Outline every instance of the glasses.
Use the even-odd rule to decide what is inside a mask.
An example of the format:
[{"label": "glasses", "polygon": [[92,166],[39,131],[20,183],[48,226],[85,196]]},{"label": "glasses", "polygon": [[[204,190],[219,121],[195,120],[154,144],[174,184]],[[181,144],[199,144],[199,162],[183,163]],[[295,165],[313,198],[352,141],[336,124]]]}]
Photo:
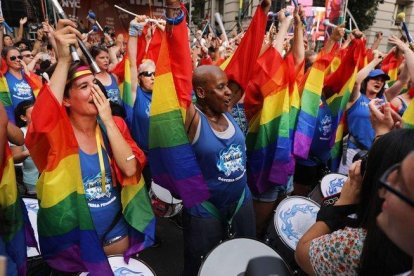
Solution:
[{"label": "glasses", "polygon": [[25,54],[27,55],[23,55],[23,57],[28,58],[33,58],[34,57],[33,54]]},{"label": "glasses", "polygon": [[10,56],[9,60],[10,58],[10,61],[15,61],[17,59],[21,60],[24,58],[20,55],[18,56]]},{"label": "glasses", "polygon": [[393,187],[391,183],[389,183],[387,179],[389,178],[390,174],[397,170],[401,167],[401,163],[397,163],[392,166],[386,170],[380,178],[379,181],[380,187],[384,188],[388,191],[392,193],[408,204],[412,207],[414,208],[414,200],[411,199]]},{"label": "glasses", "polygon": [[155,72],[145,71],[144,71],[140,73],[139,76],[143,76],[148,77],[155,76]]}]

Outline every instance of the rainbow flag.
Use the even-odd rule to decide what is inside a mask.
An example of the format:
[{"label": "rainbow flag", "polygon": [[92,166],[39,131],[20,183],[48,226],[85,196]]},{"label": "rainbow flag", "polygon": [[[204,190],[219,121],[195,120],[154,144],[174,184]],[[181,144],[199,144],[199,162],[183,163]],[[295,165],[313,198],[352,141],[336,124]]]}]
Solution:
[{"label": "rainbow flag", "polygon": [[325,95],[332,95],[326,100],[332,113],[333,126],[332,129],[336,132],[335,139],[332,143],[333,147],[331,151],[331,155],[332,159],[331,164],[331,170],[336,171],[338,166],[341,152],[341,146],[345,120],[342,119],[353,88],[355,83],[357,73],[362,60],[365,59],[365,41],[358,39],[354,39],[349,48],[346,54],[341,61],[341,63],[337,70],[326,78],[324,89]]},{"label": "rainbow flag", "polygon": [[[38,229],[41,252],[43,257],[51,267],[63,272],[77,272],[88,271],[93,275],[112,275],[112,271],[94,227],[85,196],[80,167],[79,148],[69,119],[63,106],[57,102],[48,85],[44,85],[36,102],[33,112],[33,120],[29,128],[26,140],[26,144],[41,175],[37,183],[37,194],[40,201],[38,216]],[[118,182],[124,185],[121,192],[122,211],[125,219],[129,225],[130,245],[124,257],[127,262],[130,256],[151,245],[153,241],[155,220],[144,184],[143,178],[139,176],[123,179],[115,163],[114,169]],[[127,141],[131,146],[136,157],[141,164],[145,163],[142,151],[132,144],[132,140],[122,119],[114,117],[116,124]]]},{"label": "rainbow flag", "polygon": [[[0,206],[4,211],[4,221],[2,221],[3,226],[7,228],[7,233],[1,236],[1,240],[5,245],[6,252],[9,258],[8,261],[16,264],[18,275],[26,275],[27,270],[26,259],[27,257],[26,252],[26,229],[28,220],[27,216],[27,212],[21,199],[18,193],[16,182],[13,158],[11,151],[7,143],[6,143],[4,152],[3,163],[0,168]],[[30,227],[32,235],[34,230]],[[7,275],[12,274],[10,270]],[[31,246],[36,246],[32,244]]]},{"label": "rainbow flag", "polygon": [[393,83],[398,80],[398,70],[404,59],[404,55],[397,56],[395,51],[390,51],[383,60],[381,65],[381,69],[386,73],[387,73],[390,78],[387,82],[390,87]]},{"label": "rainbow flag", "polygon": [[128,126],[132,126],[133,109],[133,105],[134,105],[131,88],[131,78],[130,61],[127,53],[123,58],[121,62],[118,63],[111,73],[115,74],[118,79],[118,86],[120,91],[126,116],[125,121],[127,122]]},{"label": "rainbow flag", "polygon": [[38,75],[32,72],[28,72],[30,73],[25,73],[24,77],[31,88],[32,88],[34,96],[37,98],[38,95],[43,85],[42,80],[42,78]]},{"label": "rainbow flag", "polygon": [[264,12],[260,5],[259,5],[251,22],[240,44],[234,53],[228,64],[222,66],[229,80],[232,80],[239,84],[242,89],[245,90],[252,76],[252,68],[255,68],[258,56],[259,56],[264,38],[267,20],[267,16]]},{"label": "rainbow flag", "polygon": [[289,135],[289,128],[290,112],[288,67],[276,48],[271,47],[258,59],[252,80],[249,83],[245,92],[245,99],[244,103],[249,124],[249,128],[246,139],[248,172],[248,182],[252,191],[256,193],[262,193],[275,185],[286,185],[289,176],[293,173],[292,163],[290,161],[290,155],[291,149]]},{"label": "rainbow flag", "polygon": [[404,128],[408,128],[410,129],[414,128],[414,101],[411,101],[407,108],[407,109],[404,113],[402,118],[404,123]]},{"label": "rainbow flag", "polygon": [[302,159],[307,159],[311,145],[317,121],[321,97],[325,76],[325,72],[331,64],[332,59],[332,55],[326,54],[324,55],[320,55],[311,67],[304,86],[301,99],[301,108],[295,130],[293,151],[294,155]]},{"label": "rainbow flag", "polygon": [[187,24],[183,22],[174,26],[170,34],[162,33],[162,39],[159,57],[156,69],[156,77],[153,89],[150,117],[149,144],[149,158],[152,174],[155,182],[171,191],[173,195],[182,199],[185,207],[191,207],[209,198],[208,189],[189,141],[184,126],[187,109],[191,103],[192,83],[191,85],[192,67],[188,44]]},{"label": "rainbow flag", "polygon": [[0,73],[0,100],[4,106],[6,110],[9,121],[10,121],[14,124],[15,124],[15,120],[14,109],[12,103],[8,85],[7,81],[4,75]]},{"label": "rainbow flag", "polygon": [[160,49],[162,37],[162,31],[158,28],[157,27],[153,33],[150,43],[147,50],[145,58],[147,59],[151,59],[156,64],[158,60]]}]

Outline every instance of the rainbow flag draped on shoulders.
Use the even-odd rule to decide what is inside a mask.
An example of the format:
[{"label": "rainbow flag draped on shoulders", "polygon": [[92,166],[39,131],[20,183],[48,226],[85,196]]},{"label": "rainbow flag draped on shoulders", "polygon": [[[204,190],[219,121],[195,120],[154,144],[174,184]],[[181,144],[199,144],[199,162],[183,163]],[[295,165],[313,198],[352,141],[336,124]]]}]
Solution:
[{"label": "rainbow flag draped on shoulders", "polygon": [[[8,267],[11,268],[15,267],[17,271],[18,275],[22,276],[26,275],[27,269],[26,258],[27,260],[27,251],[26,246],[37,247],[36,241],[34,237],[33,229],[31,228],[27,213],[25,206],[18,193],[16,182],[13,158],[11,151],[7,143],[6,142],[3,163],[0,168],[0,208],[2,209],[3,215],[2,227],[7,232],[0,236],[1,240],[0,242],[4,244],[8,259]],[[12,275],[13,271],[7,271],[7,275]]]},{"label": "rainbow flag draped on shoulders", "polygon": [[249,83],[245,92],[245,109],[247,118],[249,122],[249,128],[246,139],[247,150],[248,178],[249,186],[254,193],[263,193],[275,185],[285,185],[289,175],[293,173],[292,163],[290,161],[290,155],[291,149],[289,135],[289,122],[290,118],[289,109],[289,89],[288,68],[285,62],[279,53],[275,48],[270,47],[257,61],[252,80]]},{"label": "rainbow flag draped on shoulders", "polygon": [[351,43],[337,70],[326,78],[324,86],[324,91],[325,95],[332,95],[326,100],[332,113],[333,124],[332,129],[336,133],[334,141],[332,141],[333,147],[331,150],[331,171],[336,171],[339,165],[341,154],[341,148],[345,121],[343,117],[345,113],[347,103],[348,103],[356,80],[356,76],[361,65],[365,58],[365,41],[361,39],[354,39]]},{"label": "rainbow flag draped on shoulders", "polygon": [[8,85],[7,81],[4,75],[5,74],[0,73],[0,100],[3,104],[6,110],[9,120],[10,121],[15,124],[15,120],[14,109],[12,103]]},{"label": "rainbow flag draped on shoulders", "polygon": [[293,151],[294,155],[302,159],[307,159],[310,149],[317,121],[317,116],[318,116],[321,97],[326,72],[329,68],[334,57],[332,53],[325,54],[321,52],[317,59],[309,70],[303,89],[301,99],[301,108],[299,112],[298,119],[295,130]]},{"label": "rainbow flag draped on shoulders", "polygon": [[152,101],[150,113],[149,148],[149,159],[154,182],[168,189],[174,195],[182,199],[184,206],[188,208],[200,203],[209,198],[208,189],[189,141],[184,126],[186,111],[191,103],[192,83],[191,85],[192,67],[188,44],[188,35],[185,20],[174,27],[170,33],[163,32],[161,46],[156,71],[156,77],[152,95]]},{"label": "rainbow flag draped on shoulders", "polygon": [[[37,183],[37,192],[40,203],[38,215],[38,229],[41,252],[43,257],[51,267],[63,272],[77,272],[88,271],[93,275],[113,275],[100,241],[94,227],[85,195],[80,166],[79,149],[70,121],[63,106],[59,104],[48,85],[44,85],[36,102],[33,112],[33,121],[29,128],[26,140],[26,144],[41,175]],[[136,176],[124,179],[117,173],[117,181],[123,186],[121,193],[122,211],[125,219],[129,225],[129,233],[130,241],[129,248],[123,256],[127,262],[130,256],[151,245],[153,241],[155,221],[142,177]],[[120,119],[115,121],[128,143],[133,140],[126,131],[127,127],[123,121]],[[133,150],[135,156],[140,163],[144,162],[142,150],[139,153]],[[116,165],[114,171],[119,172]]]}]

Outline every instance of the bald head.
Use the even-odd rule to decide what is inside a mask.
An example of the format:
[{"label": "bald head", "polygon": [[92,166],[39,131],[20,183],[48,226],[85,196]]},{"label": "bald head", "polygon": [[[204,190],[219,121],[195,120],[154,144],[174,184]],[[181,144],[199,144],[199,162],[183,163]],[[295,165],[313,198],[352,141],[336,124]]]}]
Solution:
[{"label": "bald head", "polygon": [[193,88],[195,91],[197,87],[201,87],[201,88],[205,89],[209,82],[210,81],[214,78],[222,75],[225,74],[220,68],[220,67],[212,65],[204,65],[196,68],[193,73],[192,82]]}]

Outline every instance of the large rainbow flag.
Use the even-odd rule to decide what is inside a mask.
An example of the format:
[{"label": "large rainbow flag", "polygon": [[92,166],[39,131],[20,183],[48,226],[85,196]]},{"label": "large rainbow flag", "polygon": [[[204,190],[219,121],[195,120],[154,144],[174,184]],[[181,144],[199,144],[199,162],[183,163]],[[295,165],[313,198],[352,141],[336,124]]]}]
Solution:
[{"label": "large rainbow flag", "polygon": [[[3,229],[7,231],[5,234],[0,236],[1,242],[5,244],[5,249],[11,263],[9,267],[16,266],[18,274],[22,276],[26,275],[27,269],[26,258],[27,260],[27,253],[26,245],[32,247],[37,247],[33,231],[30,224],[25,206],[18,193],[16,182],[13,158],[11,151],[7,143],[6,142],[3,159],[3,163],[0,167],[0,207],[4,213],[2,224]],[[8,271],[7,275],[11,275],[12,271]]]},{"label": "large rainbow flag", "polygon": [[[43,257],[50,266],[60,271],[71,272],[89,271],[93,275],[113,275],[100,241],[96,233],[87,203],[81,173],[78,145],[69,119],[64,108],[55,98],[48,85],[44,85],[36,102],[33,112],[33,121],[29,128],[26,140],[26,144],[41,175],[37,183],[37,194],[40,201],[40,208],[38,214],[38,229],[41,252]],[[129,257],[153,243],[155,224],[155,219],[150,204],[143,178],[138,175],[124,179],[115,164],[116,179],[123,185],[121,193],[122,211],[125,219],[129,225],[130,245],[124,256],[127,262]],[[130,144],[137,159],[141,164],[145,163],[144,155],[133,142],[122,119],[114,117],[115,122],[128,143]]]},{"label": "large rainbow flag", "polygon": [[245,92],[245,105],[246,113],[249,123],[249,128],[246,139],[248,164],[248,182],[251,189],[256,193],[263,193],[275,185],[285,185],[293,169],[290,160],[291,146],[290,148],[289,128],[290,112],[288,67],[279,53],[274,47],[270,47],[257,61],[252,80],[249,83]]},{"label": "large rainbow flag", "polygon": [[209,198],[208,189],[189,141],[184,126],[187,109],[191,103],[192,83],[191,85],[192,67],[188,44],[188,37],[186,25],[185,21],[174,26],[171,32],[163,32],[159,57],[156,69],[156,78],[153,90],[150,114],[149,147],[149,159],[153,178],[155,182],[171,191],[173,195],[177,196],[182,199],[185,207],[191,207]]},{"label": "large rainbow flag", "polygon": [[390,51],[383,60],[381,65],[381,69],[386,73],[387,73],[390,78],[389,82],[388,80],[387,82],[390,87],[393,83],[398,80],[398,70],[404,59],[404,57],[401,53],[400,56],[397,56],[396,51]]}]

